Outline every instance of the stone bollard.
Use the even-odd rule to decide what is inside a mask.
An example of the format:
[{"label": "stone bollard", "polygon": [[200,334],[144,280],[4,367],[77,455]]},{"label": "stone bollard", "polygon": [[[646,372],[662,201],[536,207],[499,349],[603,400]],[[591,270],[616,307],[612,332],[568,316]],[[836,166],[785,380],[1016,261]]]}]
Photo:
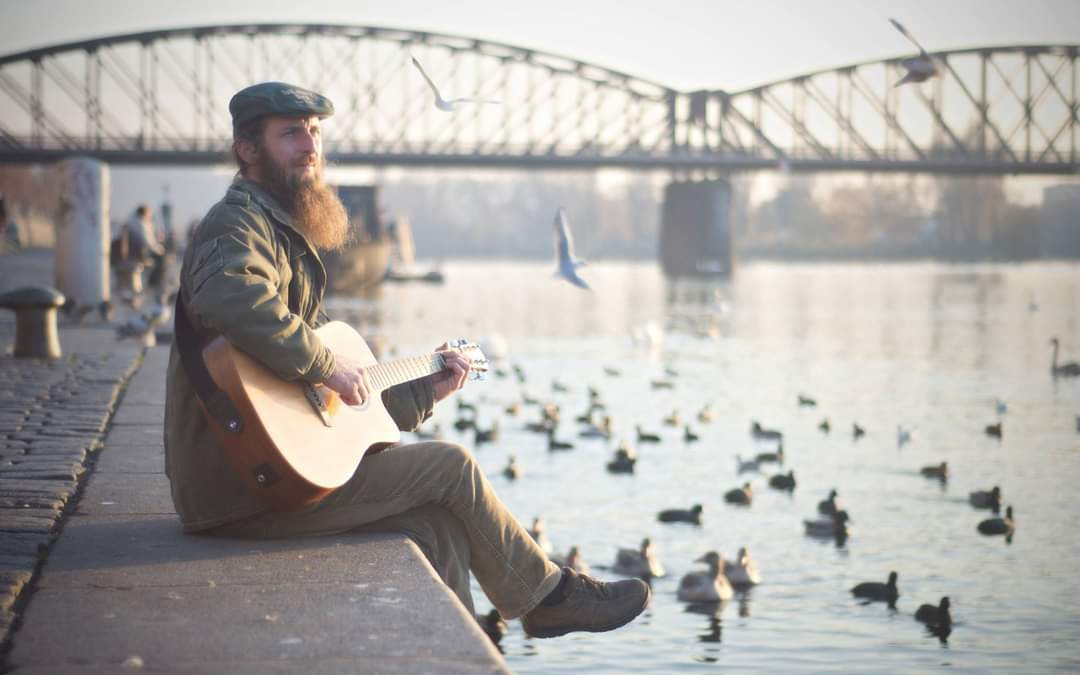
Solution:
[{"label": "stone bollard", "polygon": [[58,359],[62,356],[57,331],[56,312],[65,302],[64,295],[52,288],[40,287],[23,287],[0,294],[0,308],[14,310],[16,318],[16,334],[14,350],[14,356],[18,358],[35,358]]}]

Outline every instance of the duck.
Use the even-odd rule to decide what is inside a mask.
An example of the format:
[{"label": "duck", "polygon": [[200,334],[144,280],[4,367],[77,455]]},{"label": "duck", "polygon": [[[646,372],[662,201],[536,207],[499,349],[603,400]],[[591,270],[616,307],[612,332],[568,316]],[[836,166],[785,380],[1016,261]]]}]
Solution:
[{"label": "duck", "polygon": [[830,422],[829,422],[828,418],[824,418],[818,425],[818,429],[827,434],[830,432],[831,428]]},{"label": "duck", "polygon": [[459,398],[457,401],[457,410],[460,412],[465,412],[467,411],[475,414],[477,411],[475,404],[464,400]]},{"label": "duck", "polygon": [[581,574],[590,574],[590,567],[584,560],[577,546],[572,546],[565,555],[555,554],[550,557],[553,562],[561,567],[567,567],[572,569]]},{"label": "duck", "polygon": [[684,443],[689,443],[696,442],[700,440],[700,436],[691,429],[689,425],[684,425],[684,432],[683,436],[684,440]]},{"label": "duck", "polygon": [[784,460],[784,450],[783,445],[781,442],[775,452],[764,452],[756,454],[756,458],[760,465],[760,463],[774,462],[775,463],[783,464]]},{"label": "duck", "polygon": [[701,525],[703,508],[701,504],[695,504],[689,509],[668,509],[660,511],[657,516],[658,520],[665,523],[683,522],[696,525]]},{"label": "duck", "polygon": [[708,567],[708,571],[691,572],[684,575],[680,581],[677,593],[677,600],[685,602],[703,603],[724,601],[733,597],[734,591],[729,581],[723,573],[723,558],[715,551],[710,551],[695,561],[705,563]]},{"label": "duck", "polygon": [[1002,438],[1002,424],[1000,421],[994,424],[986,425],[984,429],[985,433],[989,436],[994,437],[999,439]]},{"label": "duck", "polygon": [[515,417],[519,415],[521,410],[521,403],[515,402],[507,406],[504,410],[505,414],[512,417]]},{"label": "duck", "polygon": [[547,554],[551,554],[553,550],[553,546],[546,534],[546,527],[543,521],[540,517],[534,517],[532,525],[527,531],[541,549]]},{"label": "duck", "polygon": [[610,439],[612,432],[612,418],[608,415],[603,418],[599,424],[591,423],[583,430],[579,433],[579,437],[584,438],[600,438],[605,440]]},{"label": "duck", "polygon": [[781,440],[783,435],[779,430],[767,429],[761,426],[759,422],[753,419],[751,426],[751,434],[755,439],[770,440]]},{"label": "duck", "polygon": [[548,437],[548,450],[552,451],[569,450],[574,448],[574,444],[570,442],[557,440],[555,437],[555,427],[549,428],[547,433]]},{"label": "duck", "polygon": [[664,417],[663,422],[665,425],[675,427],[679,426],[681,423],[681,417],[678,410],[673,410],[670,414]]},{"label": "duck", "polygon": [[497,610],[493,609],[484,615],[476,615],[476,618],[483,632],[491,639],[494,644],[498,645],[508,632],[508,626]]},{"label": "duck", "polygon": [[594,423],[593,414],[597,408],[593,405],[590,405],[585,412],[579,415],[575,419],[576,422],[584,424],[591,425]]},{"label": "duck", "polygon": [[525,424],[525,429],[531,432],[536,433],[548,434],[557,426],[557,422],[546,417],[544,417],[540,422],[529,422]]},{"label": "duck", "polygon": [[674,383],[669,380],[655,379],[650,381],[650,385],[652,389],[674,389]]},{"label": "duck", "polygon": [[993,486],[991,490],[972,491],[969,495],[969,503],[974,507],[978,509],[992,509],[995,513],[999,511],[1002,502],[1000,486]]},{"label": "duck", "polygon": [[612,567],[612,571],[623,575],[644,578],[657,578],[665,576],[666,572],[656,555],[650,539],[644,537],[639,549],[620,548],[617,552],[615,563]]},{"label": "duck", "polygon": [[818,513],[824,515],[831,516],[837,512],[840,508],[837,498],[838,497],[838,493],[836,489],[831,489],[827,498],[819,502],[817,506]]},{"label": "duck", "polygon": [[639,424],[635,426],[638,443],[658,443],[662,440],[659,435],[654,433],[644,431]]},{"label": "duck", "polygon": [[898,575],[896,571],[891,571],[886,583],[876,582],[863,582],[856,585],[850,590],[855,597],[866,599],[870,601],[883,601],[888,603],[890,607],[894,605],[899,595],[897,587],[897,583]]},{"label": "duck", "polygon": [[566,393],[570,391],[569,386],[557,380],[552,379],[551,384],[551,388],[552,392],[557,393]]},{"label": "duck", "polygon": [[794,471],[790,470],[787,474],[776,474],[769,478],[769,486],[775,489],[790,491],[793,491],[796,485],[796,481],[794,475]]},{"label": "duck", "polygon": [[524,369],[518,364],[513,364],[512,369],[519,384],[524,384],[527,379]]},{"label": "duck", "polygon": [[931,465],[925,466],[920,469],[920,473],[927,478],[933,478],[942,481],[946,481],[948,477],[948,471],[947,462],[942,462],[938,465]]},{"label": "duck", "polygon": [[741,547],[735,561],[724,561],[724,574],[732,585],[737,588],[760,584],[761,580],[761,575],[754,564],[746,547]]},{"label": "duck", "polygon": [[634,469],[637,459],[637,455],[629,445],[623,440],[616,450],[613,460],[607,463],[607,470],[612,473],[634,473]]},{"label": "duck", "polygon": [[503,475],[510,480],[514,480],[520,477],[522,472],[513,455],[510,455],[507,465],[503,470]]},{"label": "duck", "polygon": [[622,375],[622,371],[620,369],[613,366],[604,366],[603,370],[605,374],[610,377],[619,377]]},{"label": "duck", "polygon": [[857,423],[853,423],[853,439],[857,440],[866,434],[865,429]]},{"label": "duck", "polygon": [[803,394],[798,394],[798,405],[801,407],[815,407],[817,404],[816,400],[810,397]]},{"label": "duck", "polygon": [[1050,341],[1053,347],[1052,357],[1051,372],[1053,377],[1063,376],[1070,377],[1080,376],[1080,363],[1074,362],[1067,362],[1059,365],[1057,361],[1059,349],[1059,340],[1054,336]]},{"label": "duck", "polygon": [[453,427],[457,430],[463,432],[469,429],[475,429],[475,420],[467,417],[460,417],[453,422]]},{"label": "duck", "polygon": [[950,602],[949,597],[943,596],[937,606],[930,604],[922,604],[915,613],[915,619],[927,625],[928,628],[934,629],[947,628],[951,626]]},{"label": "duck", "polygon": [[489,429],[482,429],[477,426],[474,426],[474,445],[480,445],[484,443],[490,443],[498,440],[499,430],[498,420],[495,420]]},{"label": "duck", "polygon": [[707,402],[697,414],[698,421],[704,424],[710,423],[713,419],[713,412],[710,404]]},{"label": "duck", "polygon": [[988,535],[1004,535],[1010,538],[1013,533],[1015,528],[1013,513],[1013,509],[1011,505],[1006,508],[1004,517],[997,517],[983,520],[977,525],[977,529],[981,534]]},{"label": "duck", "polygon": [[740,455],[736,454],[736,466],[738,474],[754,471],[755,472],[759,471],[760,463],[756,458],[747,460],[743,460]]},{"label": "duck", "polygon": [[751,505],[753,496],[751,485],[748,481],[742,487],[732,489],[725,493],[724,498],[727,503],[742,505]]},{"label": "duck", "polygon": [[821,537],[830,537],[843,538],[850,534],[850,528],[848,523],[852,522],[846,510],[840,509],[830,516],[825,516],[812,520],[803,520],[807,535]]}]

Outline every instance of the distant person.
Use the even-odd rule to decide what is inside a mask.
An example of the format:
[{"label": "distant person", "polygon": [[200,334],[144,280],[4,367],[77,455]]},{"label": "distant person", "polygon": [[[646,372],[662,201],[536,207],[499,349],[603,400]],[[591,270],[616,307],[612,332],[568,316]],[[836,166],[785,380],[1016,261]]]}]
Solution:
[{"label": "distant person", "polygon": [[16,251],[21,249],[23,245],[21,231],[17,223],[8,211],[6,200],[3,194],[0,194],[0,223],[3,227],[4,244],[3,248],[6,250]]},{"label": "distant person", "polygon": [[[332,352],[314,330],[327,321],[321,302],[328,282],[318,251],[342,247],[348,235],[347,214],[336,193],[325,182],[321,123],[334,112],[331,102],[320,94],[278,81],[248,86],[232,97],[233,151],[240,171],[222,200],[215,204],[196,228],[181,267],[176,332],[168,369],[164,436],[167,472],[176,509],[186,532],[252,538],[294,537],[347,532],[403,532],[416,541],[441,578],[471,613],[470,571],[504,619],[519,618],[527,635],[552,638],[573,631],[606,632],[630,622],[644,610],[650,597],[649,587],[640,579],[602,582],[552,562],[501,501],[469,450],[455,443],[436,441],[397,445],[382,452],[366,454],[352,478],[318,502],[299,511],[275,511],[233,471],[196,396],[196,382],[206,382],[197,368],[198,347],[221,336],[284,380],[320,384],[339,394],[344,404],[357,405],[371,396],[368,371],[346,354]],[[386,389],[380,399],[399,429],[414,429],[431,415],[435,403],[463,388],[470,362],[445,346],[437,350],[446,366],[438,373]]]},{"label": "distant person", "polygon": [[148,285],[161,291],[164,280],[167,252],[155,231],[149,207],[143,204],[137,207],[130,218],[122,226],[121,237],[126,236],[128,248],[126,258],[130,261],[139,262],[149,267]]}]

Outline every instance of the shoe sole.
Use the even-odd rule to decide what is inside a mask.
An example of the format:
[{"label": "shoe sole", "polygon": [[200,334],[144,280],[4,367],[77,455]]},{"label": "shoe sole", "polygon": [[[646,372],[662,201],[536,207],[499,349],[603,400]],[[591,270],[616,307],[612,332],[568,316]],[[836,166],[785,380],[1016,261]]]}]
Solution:
[{"label": "shoe sole", "polygon": [[651,591],[647,585],[644,599],[639,608],[629,617],[601,627],[589,628],[572,628],[557,630],[545,630],[534,633],[525,628],[526,634],[530,637],[539,639],[559,637],[572,632],[592,632],[596,633],[614,630],[628,624],[640,615],[648,605],[651,598]]}]

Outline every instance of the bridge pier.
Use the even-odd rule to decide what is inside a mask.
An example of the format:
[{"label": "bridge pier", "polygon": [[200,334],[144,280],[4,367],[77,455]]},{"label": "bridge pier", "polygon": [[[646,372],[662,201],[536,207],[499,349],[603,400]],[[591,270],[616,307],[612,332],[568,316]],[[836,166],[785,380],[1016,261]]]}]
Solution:
[{"label": "bridge pier", "polygon": [[729,181],[722,179],[704,181],[675,181],[666,185],[661,213],[660,234],[660,262],[664,274],[669,277],[731,277],[734,260],[731,231],[732,189]]}]

